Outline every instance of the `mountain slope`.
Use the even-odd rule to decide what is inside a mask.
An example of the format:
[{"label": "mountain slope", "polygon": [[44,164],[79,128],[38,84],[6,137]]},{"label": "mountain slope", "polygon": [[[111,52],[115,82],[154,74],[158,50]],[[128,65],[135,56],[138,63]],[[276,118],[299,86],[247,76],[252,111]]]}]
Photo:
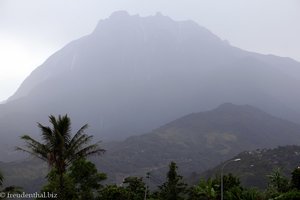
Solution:
[{"label": "mountain slope", "polygon": [[46,123],[48,114],[63,114],[68,113],[76,127],[87,122],[91,125],[90,132],[105,141],[124,138],[130,135],[145,133],[159,126],[186,114],[210,109],[224,102],[232,102],[238,104],[249,104],[260,108],[274,115],[300,122],[300,96],[298,88],[300,84],[300,64],[290,59],[262,55],[245,51],[231,46],[204,28],[191,21],[184,21],[178,22],[160,14],[148,17],[131,16],[124,12],[116,12],[107,19],[100,21],[93,33],[89,35],[72,42],[50,57],[27,78],[16,93],[4,104],[0,104],[0,128],[3,139],[0,143],[2,151],[1,158],[12,158],[11,151],[16,144],[18,136],[28,132],[37,135],[36,122]]},{"label": "mountain slope", "polygon": [[[291,172],[299,166],[300,154],[300,146],[281,146],[274,149],[260,149],[249,151],[242,152],[235,156],[235,158],[240,158],[241,161],[228,165],[224,170],[225,173],[232,173],[240,177],[241,180],[244,185],[253,187],[266,188],[268,183],[268,175],[272,174],[273,170],[280,168],[282,175],[283,175],[289,178],[291,177]],[[195,175],[192,177],[193,183],[198,182],[200,177],[213,177],[217,174],[220,174],[220,170],[223,164],[221,164],[212,169],[202,173],[201,175]]]},{"label": "mountain slope", "polygon": [[[209,111],[191,114],[173,121],[153,131],[146,134],[136,136],[132,136],[120,142],[104,143],[103,146],[107,151],[103,156],[92,159],[101,172],[108,173],[109,181],[120,183],[126,176],[145,176],[146,172],[151,172],[151,178],[149,184],[153,184],[157,185],[163,182],[170,161],[177,162],[181,174],[189,178],[193,172],[202,172],[230,158],[238,153],[246,150],[250,151],[257,148],[276,147],[279,145],[300,144],[300,125],[274,117],[254,107],[246,105],[240,106],[228,103],[226,103],[213,110]],[[27,185],[39,183],[43,180],[44,175],[38,175],[34,176],[30,179],[26,176],[32,172],[41,171],[42,165],[35,161],[31,166],[29,160],[24,163],[20,162],[15,162],[8,164],[0,164],[0,167],[5,173],[8,178],[8,183],[13,183],[13,181],[25,184],[25,188],[32,189]],[[18,181],[18,175],[22,179]],[[22,177],[17,174],[22,173]]]},{"label": "mountain slope", "polygon": [[300,125],[274,117],[256,108],[247,105],[243,106],[239,106],[228,103],[222,105],[215,109],[210,111],[191,114],[171,122],[147,134],[139,136],[133,136],[123,141],[107,147],[107,154],[96,162],[100,169],[107,169],[115,175],[118,172],[116,180],[121,179],[117,177],[132,175],[143,175],[150,170],[154,173],[163,174],[171,160],[178,163],[181,171],[185,176],[189,176],[193,172],[203,171],[233,156],[242,151],[263,148],[277,147],[279,145],[296,144],[300,144]]}]

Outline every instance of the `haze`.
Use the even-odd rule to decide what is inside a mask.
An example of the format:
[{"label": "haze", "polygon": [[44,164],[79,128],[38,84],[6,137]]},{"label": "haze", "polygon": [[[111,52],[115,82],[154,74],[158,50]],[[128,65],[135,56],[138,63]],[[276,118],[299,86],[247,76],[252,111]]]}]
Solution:
[{"label": "haze", "polygon": [[300,16],[299,10],[300,2],[296,0],[288,0],[284,1],[276,0],[254,0],[250,1],[228,0],[223,2],[216,0],[203,1],[199,0],[167,0],[163,1],[155,0],[148,1],[144,0],[116,0],[112,1],[94,0],[63,1],[57,0],[47,0],[43,1],[35,0],[20,1],[14,0],[0,0],[0,95],[0,101],[4,100],[15,92],[19,85],[32,70],[42,63],[48,57],[70,41],[90,33],[95,27],[98,21],[107,17],[116,10],[126,10],[131,14],[138,14],[142,16],[153,15],[158,11],[177,20],[190,19],[207,28],[220,37],[228,41],[233,45],[247,50],[267,54],[272,54],[290,57],[300,61],[300,41],[298,37],[300,33],[300,26],[295,25]]}]

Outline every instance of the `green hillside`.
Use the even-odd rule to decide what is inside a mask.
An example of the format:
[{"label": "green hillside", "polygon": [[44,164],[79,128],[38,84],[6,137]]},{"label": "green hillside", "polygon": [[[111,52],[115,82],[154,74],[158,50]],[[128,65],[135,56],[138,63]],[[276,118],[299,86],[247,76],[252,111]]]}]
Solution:
[{"label": "green hillside", "polygon": [[229,103],[222,105],[215,109],[210,111],[191,114],[171,122],[147,134],[131,137],[121,142],[107,146],[107,153],[102,157],[96,160],[97,166],[101,169],[111,174],[111,177],[115,177],[115,181],[119,181],[123,178],[129,175],[144,175],[151,170],[152,173],[163,174],[167,169],[168,163],[173,160],[177,163],[181,172],[184,176],[188,176],[193,172],[200,172],[210,168],[224,161],[245,150],[251,150],[259,148],[273,148],[279,145],[300,144],[300,125],[274,117],[256,108],[247,105],[243,106],[234,105]]},{"label": "green hillside", "polygon": [[[291,172],[300,165],[300,146],[291,145],[293,146],[282,146],[272,149],[259,149],[251,151],[245,151],[233,157],[242,159],[238,162],[233,162],[227,165],[224,169],[224,173],[232,173],[240,177],[241,181],[245,186],[249,187],[253,187],[266,188],[268,181],[268,176],[276,169],[280,169],[283,175],[289,178],[291,177]],[[215,176],[216,174],[220,174],[221,168],[226,161],[212,169],[205,172],[200,175],[195,175],[191,178],[194,183],[198,181],[199,177],[206,177],[206,178]]]}]

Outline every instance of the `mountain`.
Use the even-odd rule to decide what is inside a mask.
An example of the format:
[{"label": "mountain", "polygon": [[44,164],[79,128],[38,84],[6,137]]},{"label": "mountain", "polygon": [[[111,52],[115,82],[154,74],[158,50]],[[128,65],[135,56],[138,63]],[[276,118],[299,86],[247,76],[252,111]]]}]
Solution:
[{"label": "mountain", "polygon": [[[293,146],[282,146],[272,149],[258,149],[250,151],[245,151],[235,156],[233,159],[238,158],[242,159],[238,162],[233,162],[227,165],[224,169],[224,173],[232,173],[240,177],[241,181],[243,185],[248,186],[262,188],[266,188],[268,184],[268,175],[272,174],[273,170],[274,170],[279,168],[283,176],[291,179],[291,172],[299,166],[300,154],[300,146],[291,145]],[[213,177],[217,174],[220,174],[220,169],[228,160],[212,169],[211,169],[200,174],[193,174],[192,179],[194,183],[198,182],[200,177]]]},{"label": "mountain", "polygon": [[70,43],[50,57],[27,77],[18,90],[6,103],[0,104],[1,156],[2,160],[16,158],[12,148],[19,142],[18,136],[27,133],[37,136],[36,122],[47,123],[47,116],[51,114],[55,115],[68,113],[72,120],[74,129],[87,122],[91,125],[89,131],[99,139],[106,141],[125,138],[130,135],[146,133],[161,125],[187,114],[211,109],[225,102],[253,105],[271,114],[300,123],[300,98],[298,86],[300,85],[300,64],[292,59],[248,52],[232,46],[219,38],[208,30],[192,21],[175,21],[168,17],[159,14],[147,17],[132,16],[122,10],[113,14],[107,19],[100,21],[92,33]]},{"label": "mountain", "polygon": [[46,183],[46,176],[48,172],[48,168],[47,164],[44,163],[39,160],[30,158],[32,159],[24,159],[20,161],[6,162],[0,162],[0,170],[3,175],[4,175],[4,179],[3,184],[5,184],[4,187],[12,186],[12,185],[20,187],[25,191],[29,193],[33,193],[39,191],[40,191],[41,187]]},{"label": "mountain", "polygon": [[[221,105],[215,109],[209,111],[190,114],[176,120],[170,122],[146,134],[132,136],[122,141],[101,144],[108,151],[102,156],[91,159],[96,164],[100,171],[108,174],[109,181],[120,183],[126,176],[145,176],[146,172],[150,172],[151,176],[149,184],[157,185],[163,182],[170,161],[177,162],[181,174],[188,178],[195,172],[199,173],[211,168],[239,153],[246,150],[249,151],[260,148],[272,148],[281,145],[300,144],[300,125],[270,115],[254,107],[247,105],[236,105],[229,103]],[[25,165],[20,162],[13,162],[5,165],[0,163],[0,169],[3,170],[8,178],[8,183],[27,183],[23,187],[27,189],[33,189],[27,185],[39,183],[43,180],[45,173],[27,178],[28,174],[35,173],[43,168],[46,170],[45,166],[35,161],[31,166],[29,161],[25,161]],[[23,176],[18,176],[19,172]],[[18,177],[22,177],[20,181]]]},{"label": "mountain", "polygon": [[115,176],[115,181],[130,175],[144,175],[150,171],[158,177],[163,177],[170,161],[174,161],[178,163],[179,168],[184,176],[188,176],[193,172],[198,172],[206,170],[235,155],[246,150],[251,150],[259,148],[273,148],[281,145],[296,144],[300,144],[300,125],[270,115],[254,107],[247,105],[236,105],[229,103],[221,105],[214,110],[191,114],[178,119],[167,124],[147,134],[130,137],[124,141],[107,146],[107,153],[102,157],[94,161],[100,169],[104,170],[108,173]]}]

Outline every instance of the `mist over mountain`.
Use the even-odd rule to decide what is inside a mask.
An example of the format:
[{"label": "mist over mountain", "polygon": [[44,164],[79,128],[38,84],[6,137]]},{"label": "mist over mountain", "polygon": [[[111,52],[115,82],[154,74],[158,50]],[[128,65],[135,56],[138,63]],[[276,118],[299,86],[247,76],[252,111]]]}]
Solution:
[{"label": "mist over mountain", "polygon": [[[215,166],[237,154],[245,150],[250,151],[260,148],[273,148],[279,145],[300,144],[300,125],[270,115],[254,107],[247,105],[242,106],[226,103],[210,111],[196,113],[190,114],[168,123],[146,134],[136,136],[132,136],[120,142],[102,143],[102,145],[107,151],[103,156],[91,158],[101,172],[105,172],[109,177],[108,182],[121,183],[125,177],[132,176],[145,176],[148,171],[151,175],[149,185],[159,185],[164,181],[165,173],[167,172],[170,161],[174,161],[178,164],[180,172],[185,178],[189,179],[194,172],[200,173]],[[22,161],[9,163],[0,163],[0,167],[7,176],[7,183],[11,184],[15,182],[29,191],[37,191],[46,174],[47,168],[44,162],[33,160]],[[258,162],[254,161],[258,168],[263,167],[263,163],[273,163],[263,159],[258,166]],[[258,176],[251,176],[257,186],[257,180],[263,180]],[[194,176],[195,183],[199,181],[200,176]],[[213,169],[209,175],[213,176],[217,169]],[[247,174],[247,165],[241,174]],[[244,155],[243,162],[248,163],[252,161],[247,162]],[[293,158],[293,162],[297,159]]]},{"label": "mist over mountain", "polygon": [[38,136],[36,122],[47,123],[47,116],[68,113],[72,119],[74,130],[87,121],[90,125],[89,132],[102,140],[122,139],[130,135],[145,133],[163,124],[190,113],[207,110],[225,102],[253,105],[276,116],[300,122],[300,96],[298,88],[300,84],[300,64],[291,59],[248,52],[232,46],[219,38],[208,30],[192,21],[175,21],[159,13],[154,16],[142,17],[137,15],[131,16],[124,11],[114,13],[107,19],[100,21],[95,29],[91,34],[70,43],[50,57],[40,66],[27,77],[18,90],[5,104],[0,104],[0,121],[2,158],[9,156],[18,140],[18,136],[27,133]]},{"label": "mist over mountain", "polygon": [[295,123],[272,116],[254,107],[247,105],[242,106],[226,103],[210,111],[191,114],[170,122],[151,132],[140,136],[133,136],[121,142],[107,146],[107,153],[102,157],[94,161],[100,169],[105,170],[110,174],[113,170],[112,176],[116,176],[116,181],[123,173],[123,178],[130,175],[137,175],[141,176],[150,171],[155,174],[161,174],[156,177],[162,177],[168,168],[169,161],[175,161],[178,165],[183,175],[190,176],[192,172],[200,172],[218,164],[245,150],[254,150],[258,148],[273,148],[282,145],[300,144],[300,125]]}]

